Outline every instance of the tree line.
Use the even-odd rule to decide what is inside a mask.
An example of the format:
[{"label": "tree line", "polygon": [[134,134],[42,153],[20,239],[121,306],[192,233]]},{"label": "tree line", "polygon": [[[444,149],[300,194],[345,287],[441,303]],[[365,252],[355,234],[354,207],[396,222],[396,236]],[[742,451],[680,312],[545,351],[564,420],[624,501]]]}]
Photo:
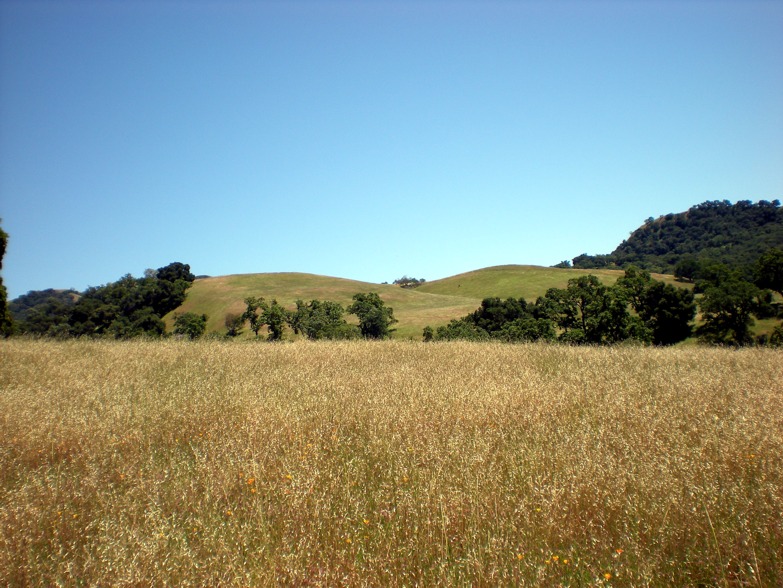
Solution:
[{"label": "tree line", "polygon": [[[741,279],[737,271],[722,265],[723,269],[698,282],[698,289],[702,294],[697,303],[694,292],[652,279],[649,272],[631,266],[614,286],[603,285],[593,274],[569,280],[566,289],[552,288],[531,304],[521,298],[485,298],[477,310],[434,330],[430,326],[424,329],[424,340],[497,340],[517,342],[552,341],[573,344],[612,344],[629,341],[655,345],[672,345],[695,335],[704,343],[737,346],[755,344],[783,346],[783,323],[775,328],[769,337],[754,338],[751,329],[755,318],[781,317],[781,305],[773,302],[771,292]],[[693,324],[698,307],[703,322],[697,329]],[[780,289],[780,280],[774,283]]]},{"label": "tree line", "polygon": [[87,336],[108,337],[118,339],[125,339],[143,335],[157,337],[167,334],[163,316],[179,307],[185,300],[187,290],[195,279],[188,264],[174,262],[156,270],[147,270],[143,278],[135,278],[128,274],[116,281],[97,287],[91,287],[80,293],[73,290],[58,291],[54,290],[32,291],[11,301],[9,308],[14,317],[11,333],[57,337],[61,338]]},{"label": "tree line", "polygon": [[[225,317],[226,336],[232,338],[241,335],[246,326],[252,331],[256,339],[260,338],[262,331],[266,330],[266,339],[270,341],[282,340],[286,327],[310,340],[342,340],[362,338],[369,339],[386,339],[394,332],[391,326],[396,323],[392,308],[387,306],[377,293],[356,293],[352,298],[353,302],[346,308],[334,301],[314,299],[307,303],[302,300],[296,300],[296,309],[288,310],[275,299],[268,301],[262,297],[247,297],[244,301],[246,308],[242,314],[229,313]],[[175,317],[175,332],[194,338],[202,336],[206,330],[207,316],[194,313],[184,313]],[[358,319],[358,325],[347,323],[346,314],[355,315]]]}]

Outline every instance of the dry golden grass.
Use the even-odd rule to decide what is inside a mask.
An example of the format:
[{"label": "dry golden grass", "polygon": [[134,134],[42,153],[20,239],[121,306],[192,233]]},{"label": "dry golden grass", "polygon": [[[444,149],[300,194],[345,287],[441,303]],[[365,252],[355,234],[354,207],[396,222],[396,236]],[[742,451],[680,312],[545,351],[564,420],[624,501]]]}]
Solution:
[{"label": "dry golden grass", "polygon": [[783,584],[783,353],[769,350],[610,348],[454,343],[370,342],[269,344],[229,342],[63,342],[14,340],[0,342],[0,585],[357,586],[461,585],[772,586]]}]

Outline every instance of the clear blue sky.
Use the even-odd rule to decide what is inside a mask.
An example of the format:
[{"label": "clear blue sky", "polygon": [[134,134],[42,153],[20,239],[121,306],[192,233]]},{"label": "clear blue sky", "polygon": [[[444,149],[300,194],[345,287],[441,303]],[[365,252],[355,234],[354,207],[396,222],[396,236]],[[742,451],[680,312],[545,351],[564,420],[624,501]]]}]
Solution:
[{"label": "clear blue sky", "polygon": [[405,274],[430,280],[488,266],[508,263],[552,265],[582,253],[609,253],[648,217],[681,211],[706,200],[783,199],[783,2],[777,1],[314,1],[0,1],[0,218],[10,240],[2,274],[11,298],[36,289],[96,286],[175,261],[188,262],[196,275],[298,271],[376,282],[391,281]]}]

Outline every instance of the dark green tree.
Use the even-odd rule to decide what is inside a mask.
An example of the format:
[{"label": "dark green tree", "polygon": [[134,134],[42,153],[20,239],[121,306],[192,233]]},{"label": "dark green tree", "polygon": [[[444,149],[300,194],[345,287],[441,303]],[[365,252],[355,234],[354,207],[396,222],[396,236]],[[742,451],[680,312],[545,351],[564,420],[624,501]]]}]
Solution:
[{"label": "dark green tree", "polygon": [[625,271],[625,275],[619,279],[616,285],[623,292],[643,324],[637,326],[634,338],[645,340],[657,345],[670,345],[686,339],[692,332],[691,321],[695,318],[696,308],[693,293],[687,289],[675,287],[652,279],[648,272],[632,266]]},{"label": "dark green tree", "polygon": [[313,300],[306,304],[301,300],[297,300],[295,311],[289,313],[289,324],[296,334],[303,334],[309,339],[315,340],[324,339],[348,339],[357,337],[360,333],[355,326],[349,325],[344,318],[345,310],[340,304],[330,301]]},{"label": "dark green tree", "polygon": [[198,315],[197,313],[187,312],[180,314],[176,314],[174,318],[174,334],[185,336],[192,340],[201,337],[206,331],[208,316],[205,314]]},{"label": "dark green tree", "polygon": [[484,341],[490,339],[489,333],[477,326],[468,316],[461,319],[452,319],[447,325],[438,327],[435,333],[435,339],[447,341],[453,340]]},{"label": "dark green tree", "polygon": [[512,297],[504,300],[496,297],[482,299],[481,306],[469,316],[470,321],[478,327],[491,335],[494,333],[498,333],[509,323],[518,319],[529,317],[530,313],[528,310],[526,301],[521,298],[516,299]]},{"label": "dark green tree", "polygon": [[646,325],[652,331],[652,343],[656,345],[671,345],[684,340],[691,336],[693,329],[692,322],[696,314],[696,306],[693,293],[685,288],[679,288],[654,280],[643,293],[640,306],[637,312]]},{"label": "dark green tree", "polygon": [[697,333],[703,341],[714,344],[737,346],[749,345],[752,341],[751,328],[754,324],[753,314],[757,307],[757,301],[760,291],[755,285],[735,276],[707,286],[699,303],[704,324],[697,329]]},{"label": "dark green tree", "polygon": [[518,318],[503,325],[496,337],[509,342],[520,342],[551,341],[555,339],[556,335],[553,322],[544,318],[535,318],[531,316],[527,316],[522,318]]},{"label": "dark green tree", "polygon": [[769,340],[769,345],[773,347],[783,347],[783,323],[775,327],[770,335]]},{"label": "dark green tree", "polygon": [[696,279],[701,265],[697,259],[693,257],[685,257],[677,263],[674,269],[674,275],[677,280],[692,282]]},{"label": "dark green tree", "polygon": [[[14,327],[12,318],[8,308],[7,291],[3,283],[2,276],[0,276],[0,336],[8,337],[13,333]],[[8,240],[8,235],[0,226],[0,270],[2,270],[3,260],[7,246]]]},{"label": "dark green tree", "polygon": [[616,343],[628,339],[637,339],[646,340],[647,332],[634,317],[630,316],[628,309],[629,297],[623,288],[604,286],[594,274],[571,279],[566,289],[550,289],[540,303],[538,312],[550,317],[561,330],[559,339],[567,343],[590,344]]},{"label": "dark green tree", "polygon": [[264,311],[262,315],[262,320],[267,326],[269,334],[267,339],[274,342],[282,339],[284,328],[289,319],[287,311],[273,298],[271,304],[265,305]]},{"label": "dark green tree", "polygon": [[251,329],[258,338],[259,332],[266,325],[268,332],[268,340],[273,341],[279,340],[282,338],[285,325],[289,320],[289,313],[274,299],[270,304],[262,297],[249,297],[245,299],[246,309],[242,316],[243,321],[248,321]]},{"label": "dark green tree", "polygon": [[146,290],[144,297],[147,305],[152,307],[157,314],[162,317],[182,305],[186,297],[186,292],[195,280],[195,276],[190,271],[190,265],[179,262],[174,262],[166,266],[157,269],[154,273],[154,278],[147,278],[145,282]]},{"label": "dark green tree", "polygon": [[238,315],[234,313],[227,313],[224,320],[224,324],[227,330],[226,336],[231,337],[236,337],[240,335],[245,321],[243,315]]},{"label": "dark green tree", "polygon": [[70,324],[71,314],[77,293],[73,291],[58,291],[49,289],[42,291],[32,291],[12,301],[9,306],[17,318],[16,323],[19,333],[47,336],[67,337],[70,333]]},{"label": "dark green tree", "polygon": [[249,322],[250,330],[254,332],[255,337],[258,337],[260,329],[264,326],[264,313],[268,306],[263,297],[249,297],[245,299],[246,309],[242,316],[242,319]]},{"label": "dark green tree", "polygon": [[392,331],[391,325],[397,322],[393,315],[393,308],[387,307],[377,293],[358,293],[353,296],[353,303],[346,309],[348,313],[356,315],[359,320],[359,328],[363,337],[373,339],[383,339],[389,337]]},{"label": "dark green tree", "polygon": [[761,288],[765,288],[773,290],[783,296],[783,249],[778,248],[770,249],[761,256],[757,262],[756,267],[756,285]]}]

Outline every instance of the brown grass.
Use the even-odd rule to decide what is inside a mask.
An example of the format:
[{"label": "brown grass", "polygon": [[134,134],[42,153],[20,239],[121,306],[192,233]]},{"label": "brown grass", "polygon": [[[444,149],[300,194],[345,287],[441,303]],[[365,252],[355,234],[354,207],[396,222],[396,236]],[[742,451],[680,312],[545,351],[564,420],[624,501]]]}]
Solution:
[{"label": "brown grass", "polygon": [[226,585],[412,586],[461,585],[775,586],[783,582],[783,353],[767,350],[604,348],[498,344],[381,342],[263,344],[248,342],[63,342],[14,340],[0,342],[0,585]]}]

